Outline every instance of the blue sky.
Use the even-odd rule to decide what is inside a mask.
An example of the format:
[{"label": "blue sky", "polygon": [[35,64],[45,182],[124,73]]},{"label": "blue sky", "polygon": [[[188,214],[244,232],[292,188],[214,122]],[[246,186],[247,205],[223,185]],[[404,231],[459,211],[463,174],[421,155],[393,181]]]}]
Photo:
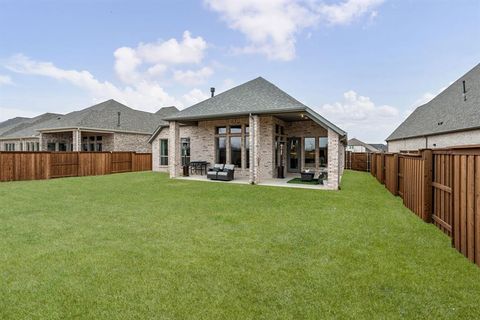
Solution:
[{"label": "blue sky", "polygon": [[173,104],[183,108],[207,97],[211,85],[221,91],[259,76],[264,77],[346,130],[350,136],[370,142],[380,142],[417,106],[425,102],[480,62],[480,1],[474,0],[383,0],[289,1],[283,0],[125,1],[0,1],[0,121],[16,116],[33,116],[47,111],[64,113],[89,106],[112,97],[136,109],[155,111],[161,107]]}]

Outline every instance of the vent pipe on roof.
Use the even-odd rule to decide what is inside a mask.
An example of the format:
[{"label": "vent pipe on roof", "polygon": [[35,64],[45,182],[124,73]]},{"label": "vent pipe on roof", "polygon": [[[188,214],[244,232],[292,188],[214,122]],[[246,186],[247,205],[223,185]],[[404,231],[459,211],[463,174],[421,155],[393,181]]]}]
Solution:
[{"label": "vent pipe on roof", "polygon": [[121,112],[117,112],[117,126],[120,127],[121,121]]},{"label": "vent pipe on roof", "polygon": [[467,100],[466,91],[466,82],[464,79],[462,83],[463,87],[463,96],[465,102]]},{"label": "vent pipe on roof", "polygon": [[213,87],[210,88],[211,96],[212,97],[214,97],[215,92],[215,88]]}]

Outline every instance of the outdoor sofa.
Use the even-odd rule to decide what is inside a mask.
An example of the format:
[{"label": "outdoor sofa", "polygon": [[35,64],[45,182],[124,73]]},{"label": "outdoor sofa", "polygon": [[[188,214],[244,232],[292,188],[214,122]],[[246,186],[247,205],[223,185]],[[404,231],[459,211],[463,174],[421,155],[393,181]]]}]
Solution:
[{"label": "outdoor sofa", "polygon": [[207,174],[207,178],[213,180],[230,181],[234,179],[234,165],[230,164],[215,164],[213,167],[208,170]]}]

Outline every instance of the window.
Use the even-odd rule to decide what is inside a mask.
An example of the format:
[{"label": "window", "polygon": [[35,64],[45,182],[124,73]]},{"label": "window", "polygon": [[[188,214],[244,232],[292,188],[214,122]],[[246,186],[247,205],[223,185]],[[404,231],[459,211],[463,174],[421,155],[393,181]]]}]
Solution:
[{"label": "window", "polygon": [[95,144],[94,143],[90,143],[89,146],[89,151],[94,151],[95,149]]},{"label": "window", "polygon": [[95,146],[95,151],[100,152],[102,151],[102,143],[98,143],[98,141]]},{"label": "window", "polygon": [[19,147],[20,147],[20,151],[23,151],[23,144],[24,143],[20,142]]},{"label": "window", "polygon": [[217,137],[215,138],[216,154],[216,163],[225,164],[226,162],[226,137]]},{"label": "window", "polygon": [[230,133],[233,134],[241,134],[242,130],[240,125],[236,126],[238,125],[234,126],[230,126]]},{"label": "window", "polygon": [[181,138],[182,156],[182,166],[188,166],[190,163],[190,138]]},{"label": "window", "polygon": [[168,165],[168,140],[166,139],[161,139],[160,142],[160,165],[162,165],[164,166]]},{"label": "window", "polygon": [[245,128],[245,134],[249,134],[249,125],[246,125]]},{"label": "window", "polygon": [[48,143],[47,146],[47,151],[55,151],[56,147],[55,143]]},{"label": "window", "polygon": [[66,148],[67,150],[67,145],[64,143],[59,143],[59,151],[63,151],[61,152],[67,151]]},{"label": "window", "polygon": [[246,168],[248,169],[250,166],[250,144],[249,137],[247,134],[245,137],[245,144],[246,162]]},{"label": "window", "polygon": [[36,151],[40,151],[40,146],[38,141],[36,144]]},{"label": "window", "polygon": [[315,138],[305,138],[304,141],[304,154],[305,166],[308,167],[315,166],[315,153],[316,155],[315,148]]},{"label": "window", "polygon": [[320,137],[319,140],[319,156],[320,166],[322,167],[326,167],[328,162],[328,138],[326,137]]},{"label": "window", "polygon": [[240,136],[236,136],[234,137],[230,137],[230,144],[231,160],[231,164],[235,165],[237,167],[241,167],[241,138]]},{"label": "window", "polygon": [[84,151],[84,152],[88,151],[88,144],[84,143],[83,145],[82,143],[82,151]]},{"label": "window", "polygon": [[102,141],[103,137],[101,136],[97,136],[96,139],[96,141]]},{"label": "window", "polygon": [[226,134],[227,132],[227,131],[226,127],[217,127],[216,130],[216,134]]}]

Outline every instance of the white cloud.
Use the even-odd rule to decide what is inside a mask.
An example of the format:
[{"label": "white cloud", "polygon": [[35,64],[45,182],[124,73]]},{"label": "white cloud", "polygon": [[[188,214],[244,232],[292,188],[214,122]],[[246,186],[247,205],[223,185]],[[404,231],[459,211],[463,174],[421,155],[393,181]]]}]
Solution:
[{"label": "white cloud", "polygon": [[0,73],[0,86],[4,85],[8,85],[13,84],[13,82],[10,77],[6,75],[1,75]]},{"label": "white cloud", "polygon": [[161,106],[169,105],[184,106],[181,102],[168,94],[162,87],[155,83],[142,80],[132,85],[121,88],[107,81],[99,81],[89,71],[68,70],[62,69],[49,62],[39,62],[31,59],[23,55],[19,54],[12,57],[5,66],[11,71],[23,74],[44,76],[63,81],[66,81],[89,92],[95,101],[100,101],[112,98],[136,108],[148,111],[155,111]]},{"label": "white cloud", "polygon": [[197,85],[206,81],[214,72],[211,67],[203,67],[196,71],[190,70],[185,71],[173,70],[174,66],[185,65],[198,65],[202,63],[208,46],[205,40],[201,37],[192,37],[189,31],[184,31],[182,40],[178,41],[174,38],[164,41],[159,41],[152,43],[140,43],[136,48],[126,47],[122,47],[116,50],[114,54],[115,60],[115,70],[120,80],[127,84],[133,84],[138,81],[148,79],[148,80],[164,78],[168,76],[170,70],[173,74],[174,80],[188,86]]},{"label": "white cloud", "polygon": [[210,96],[209,94],[204,92],[199,89],[195,88],[196,89],[193,89],[189,92],[183,96],[184,101],[188,104],[186,105],[192,105],[207,99],[211,97]]},{"label": "white cloud", "polygon": [[295,57],[295,48],[296,36],[305,29],[312,28],[324,21],[330,25],[341,24],[347,24],[360,17],[368,14],[376,16],[373,9],[380,4],[383,0],[348,0],[338,4],[325,4],[315,0],[241,0],[204,0],[207,6],[214,11],[218,12],[223,20],[227,23],[229,27],[242,33],[246,36],[248,42],[246,46],[235,51],[247,53],[260,53],[266,55],[269,59],[289,61]]},{"label": "white cloud", "polygon": [[209,67],[204,67],[198,70],[186,70],[188,71],[176,70],[174,72],[174,78],[176,81],[185,85],[197,85],[205,82],[213,73],[213,69]]},{"label": "white cloud", "polygon": [[321,4],[319,7],[319,11],[324,17],[328,23],[334,25],[338,25],[349,24],[354,20],[363,16],[369,13],[370,19],[375,18],[378,14],[378,12],[372,9],[383,3],[383,0],[349,0],[338,4]]},{"label": "white cloud", "polygon": [[139,76],[137,69],[139,65],[141,65],[142,61],[137,55],[134,49],[127,47],[122,47],[117,49],[114,53],[115,61],[115,65],[114,67],[119,79],[126,83],[133,83],[138,80]]},{"label": "white cloud", "polygon": [[141,43],[136,50],[137,54],[145,61],[149,63],[170,65],[181,64],[190,64],[192,63],[197,64],[201,62],[204,57],[205,51],[207,48],[207,42],[201,37],[193,38],[188,30],[183,33],[183,40],[180,42],[173,38],[163,42],[160,41],[156,43]]},{"label": "white cloud", "polygon": [[399,109],[386,105],[377,105],[368,97],[362,96],[351,90],[344,93],[343,101],[330,104],[326,104],[316,109],[320,114],[330,120],[337,125],[348,132],[349,137],[356,137],[366,142],[374,143],[383,141],[398,125],[401,121]]},{"label": "white cloud", "polygon": [[[164,41],[158,41],[154,43],[141,43],[136,47],[121,47],[114,51],[114,71],[124,85],[116,85],[111,82],[98,80],[95,76],[88,71],[62,69],[51,62],[36,61],[22,54],[13,55],[4,66],[11,71],[22,74],[43,76],[66,82],[83,89],[90,93],[94,102],[113,98],[132,107],[148,111],[155,111],[162,106],[174,105],[180,108],[184,106],[184,100],[188,104],[192,101],[196,102],[204,96],[199,89],[194,89],[178,99],[166,92],[159,82],[160,79],[164,85],[175,81],[187,86],[196,86],[206,81],[214,72],[213,68],[202,65],[206,52],[207,42],[201,37],[192,37],[189,31],[185,31],[181,40],[171,39]],[[179,70],[179,66],[194,65],[196,69]],[[0,84],[10,82],[9,78],[0,75]]]}]

